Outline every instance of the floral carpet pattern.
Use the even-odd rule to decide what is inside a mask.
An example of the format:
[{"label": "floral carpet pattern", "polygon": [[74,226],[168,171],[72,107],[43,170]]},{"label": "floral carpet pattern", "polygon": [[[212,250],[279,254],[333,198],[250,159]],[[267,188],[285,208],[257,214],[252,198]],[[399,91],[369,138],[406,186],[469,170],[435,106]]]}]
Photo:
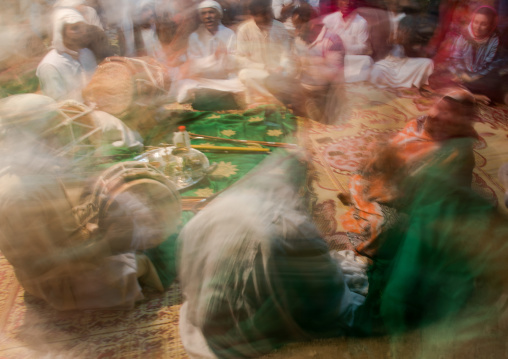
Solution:
[{"label": "floral carpet pattern", "polygon": [[[15,279],[13,269],[3,256],[0,257],[0,358],[187,358],[179,337],[178,324],[181,295],[176,283],[163,294],[146,293],[146,300],[131,311],[89,311],[64,313],[53,310],[42,302],[26,294]],[[355,171],[361,161],[370,154],[371,144],[379,140],[384,140],[401,128],[410,120],[425,113],[432,103],[432,98],[421,96],[417,90],[380,90],[368,84],[349,84],[345,116],[337,124],[328,126],[306,120],[300,123],[299,141],[312,153],[313,167],[308,183],[313,196],[313,216],[319,228],[333,249],[349,249],[350,245],[338,219],[346,209],[337,198],[337,194],[347,189],[349,176]],[[481,107],[475,128],[482,137],[475,148],[476,164],[473,187],[495,202],[502,203],[501,199],[504,191],[497,178],[497,171],[500,165],[508,160],[508,107]],[[372,342],[370,350],[349,350],[345,357],[379,358],[379,352],[385,353],[386,357],[413,357],[404,354],[390,353],[390,345],[374,340],[366,339],[363,343]],[[337,339],[330,343],[316,344],[308,352],[295,350],[296,354],[289,353],[287,357],[325,358],[318,354],[321,345],[336,348],[338,356],[341,345],[353,339]],[[226,176],[237,172],[237,168],[228,163],[219,163],[216,175]],[[409,341],[408,352],[414,354],[416,350],[412,344],[420,341],[418,333],[416,342]],[[271,132],[267,135],[276,137],[278,133]],[[381,349],[372,351],[376,345]],[[204,196],[210,193],[198,193]]]}]

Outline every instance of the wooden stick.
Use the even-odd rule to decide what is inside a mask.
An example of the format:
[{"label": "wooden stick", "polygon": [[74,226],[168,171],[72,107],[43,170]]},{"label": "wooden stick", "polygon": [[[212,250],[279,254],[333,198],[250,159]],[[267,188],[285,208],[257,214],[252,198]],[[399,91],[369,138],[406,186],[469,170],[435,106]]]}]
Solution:
[{"label": "wooden stick", "polygon": [[270,147],[295,147],[298,145],[294,144],[277,142],[259,141],[250,140],[230,139],[212,136],[204,135],[197,134],[189,132],[189,134],[192,138],[196,139],[199,137],[205,139],[218,140],[220,141],[231,142],[249,144],[258,144]]},{"label": "wooden stick", "polygon": [[270,152],[270,149],[264,148],[260,148],[238,147],[228,147],[220,146],[200,145],[191,145],[192,148],[200,150],[205,150],[226,152],[259,152],[266,153]]}]

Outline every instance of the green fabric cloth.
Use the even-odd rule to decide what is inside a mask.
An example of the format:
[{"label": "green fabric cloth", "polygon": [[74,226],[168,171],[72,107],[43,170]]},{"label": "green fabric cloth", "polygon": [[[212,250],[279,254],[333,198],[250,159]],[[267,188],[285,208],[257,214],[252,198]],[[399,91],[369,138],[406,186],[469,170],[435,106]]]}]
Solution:
[{"label": "green fabric cloth", "polygon": [[[442,151],[437,161],[405,181],[403,189],[408,196],[404,210],[409,215],[409,223],[403,228],[394,228],[384,234],[386,239],[369,271],[369,292],[365,304],[358,313],[356,326],[362,334],[396,333],[423,326],[442,319],[450,319],[466,306],[475,290],[475,283],[479,278],[496,279],[504,277],[507,248],[505,243],[508,233],[507,220],[500,218],[494,205],[467,187],[457,185],[457,181],[450,174],[462,163],[450,161],[448,156],[442,154],[469,144],[464,140],[452,140]],[[500,289],[494,285],[488,288],[492,293]]]},{"label": "green fabric cloth", "polygon": [[3,82],[0,87],[0,98],[18,94],[31,93],[35,93],[39,86],[39,80],[35,74],[35,70],[29,72],[15,77],[17,78],[7,81]]},{"label": "green fabric cloth", "polygon": [[[237,111],[225,113],[203,112],[182,112],[179,119],[172,118],[171,120],[165,121],[151,130],[145,137],[145,145],[156,146],[161,143],[172,143],[173,134],[178,125],[185,125],[187,131],[198,134],[226,138],[295,143],[294,135],[297,129],[296,118],[288,111],[279,107],[268,105],[245,111]],[[211,164],[215,163],[224,170],[218,169],[206,178],[181,193],[182,196],[207,197],[229,187],[256,167],[268,155],[263,153],[205,153]],[[175,260],[178,252],[176,240],[178,232],[159,246],[146,252],[153,263],[165,287],[169,286],[177,276]],[[219,141],[207,140],[190,140],[195,145],[208,143],[215,146],[240,147],[245,147],[245,145]],[[182,215],[182,227],[192,216],[192,212],[187,212]]]}]

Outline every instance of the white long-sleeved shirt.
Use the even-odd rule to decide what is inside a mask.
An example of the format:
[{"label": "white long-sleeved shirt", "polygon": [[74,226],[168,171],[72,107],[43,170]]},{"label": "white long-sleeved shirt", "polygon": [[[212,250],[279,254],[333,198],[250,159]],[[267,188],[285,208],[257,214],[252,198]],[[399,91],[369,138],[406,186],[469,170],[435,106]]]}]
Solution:
[{"label": "white long-sleeved shirt", "polygon": [[219,30],[214,34],[210,33],[203,24],[198,29],[190,35],[188,45],[187,54],[191,64],[190,72],[194,75],[200,77],[211,79],[227,79],[236,66],[235,62],[236,46],[237,39],[234,31],[219,23]]},{"label": "white long-sleeved shirt", "polygon": [[323,20],[323,22],[328,29],[333,33],[337,34],[342,39],[347,55],[369,55],[370,50],[368,24],[364,18],[358,14],[352,14],[344,21],[343,14],[339,11],[328,15]]},{"label": "white long-sleeved shirt", "polygon": [[58,51],[54,49],[49,52],[37,66],[36,74],[39,79],[43,94],[57,100],[63,100],[70,99],[78,101],[82,101],[81,91],[87,85],[97,66],[95,57],[91,50],[86,48],[79,51],[79,57],[77,60],[67,53]]}]

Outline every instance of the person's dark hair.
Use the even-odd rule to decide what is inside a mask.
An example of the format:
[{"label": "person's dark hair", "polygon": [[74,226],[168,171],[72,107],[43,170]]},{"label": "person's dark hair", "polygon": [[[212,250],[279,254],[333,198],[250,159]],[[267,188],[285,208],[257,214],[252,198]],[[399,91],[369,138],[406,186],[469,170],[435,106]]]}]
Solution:
[{"label": "person's dark hair", "polygon": [[264,13],[267,11],[271,11],[271,0],[251,0],[248,5],[248,9],[251,15],[255,15],[257,14]]},{"label": "person's dark hair", "polygon": [[298,18],[304,22],[308,22],[318,17],[317,13],[312,6],[306,3],[302,3],[301,5],[294,10],[292,15],[293,17],[298,16]]},{"label": "person's dark hair", "polygon": [[491,24],[491,26],[493,26],[496,18],[497,16],[497,14],[495,10],[487,6],[481,6],[473,15],[480,14],[487,16]]},{"label": "person's dark hair", "polygon": [[459,98],[446,95],[441,99],[452,105],[454,109],[460,113],[465,114],[470,114],[472,119],[477,112],[477,107],[476,103],[474,99],[466,98]]}]

